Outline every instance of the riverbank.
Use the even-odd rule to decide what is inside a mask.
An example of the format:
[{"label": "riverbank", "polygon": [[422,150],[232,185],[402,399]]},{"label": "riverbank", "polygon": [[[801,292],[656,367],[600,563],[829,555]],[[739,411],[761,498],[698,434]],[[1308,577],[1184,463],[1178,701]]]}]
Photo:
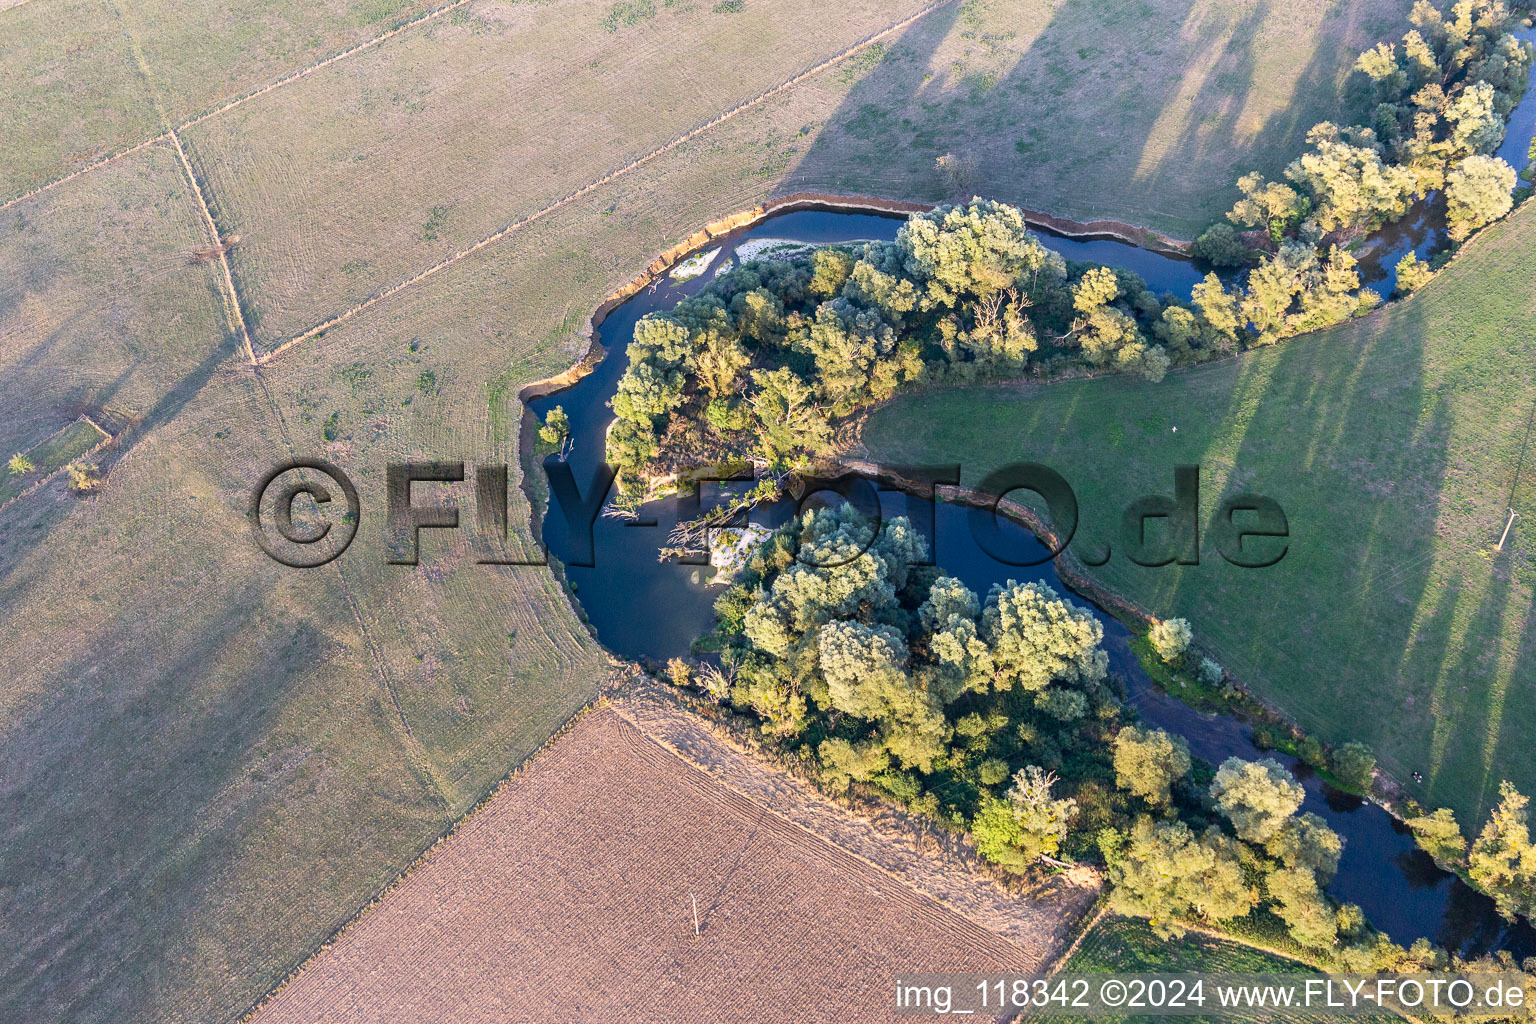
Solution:
[{"label": "riverbank", "polygon": [[[657,562],[657,542],[675,521],[676,502],[656,502],[640,510],[640,519],[654,524],[650,535],[610,519],[598,519],[593,532],[600,569],[565,566],[570,537],[560,517],[544,517],[535,492],[543,489],[538,463],[524,449],[524,489],[533,499],[536,532],[542,524],[554,574],[565,581],[567,592],[604,647],[624,657],[658,665],[688,653],[691,641],[710,627],[715,593],[690,578],[692,567]],[[1451,948],[1482,949],[1503,942],[1503,931],[1487,902],[1429,865],[1398,822],[1380,809],[1329,790],[1298,766],[1308,793],[1306,809],[1321,814],[1349,840],[1334,895],[1342,901],[1360,903],[1374,922],[1405,943],[1424,934]],[[1022,573],[1097,603],[1113,666],[1133,681],[1133,702],[1148,723],[1190,737],[1192,752],[1215,765],[1230,756],[1291,758],[1254,747],[1245,723],[1194,710],[1154,686],[1131,649],[1131,639],[1151,618],[1144,609],[1095,584],[1075,559],[1061,578],[1048,563]],[[603,454],[603,438],[613,415],[607,404],[626,366],[623,350],[641,316],[671,307],[709,282],[628,289],[634,301],[607,308],[587,344],[607,343],[607,359],[574,367],[578,382],[557,398],[538,399],[540,410],[559,402],[571,417],[575,443],[570,459],[578,483],[585,489]],[[785,220],[744,230],[722,246],[733,246],[758,235],[789,236],[821,244],[844,244],[852,238],[893,237],[901,222],[856,207],[835,213],[789,212]],[[982,594],[998,579],[1022,574],[988,560],[977,548],[940,543],[936,561]],[[957,506],[939,505],[938,524],[953,537],[965,534],[965,513]],[[1010,501],[1003,509],[1038,527],[1043,526]],[[1138,251],[1118,243],[1097,243],[1117,246],[1111,257],[1135,258]],[[530,425],[537,409],[524,412]]]}]

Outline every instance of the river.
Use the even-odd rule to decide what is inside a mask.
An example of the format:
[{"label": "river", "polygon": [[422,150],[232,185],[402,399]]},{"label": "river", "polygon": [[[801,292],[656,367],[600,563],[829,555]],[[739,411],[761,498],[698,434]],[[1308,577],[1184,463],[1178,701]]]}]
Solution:
[{"label": "river", "polygon": [[[1305,809],[1320,814],[1346,841],[1339,871],[1328,891],[1338,900],[1359,904],[1373,923],[1401,944],[1425,935],[1439,945],[1469,954],[1507,947],[1520,956],[1536,955],[1536,931],[1525,925],[1510,927],[1495,913],[1492,902],[1437,866],[1415,844],[1404,826],[1383,809],[1328,787],[1292,758],[1255,747],[1249,726],[1232,718],[1198,712],[1156,688],[1131,651],[1127,626],[1065,587],[1050,562],[1024,570],[997,563],[976,546],[963,507],[939,501],[932,507],[934,561],[984,597],[994,581],[1039,579],[1089,608],[1102,623],[1113,670],[1126,678],[1131,701],[1144,721],[1186,737],[1192,753],[1216,765],[1228,757],[1272,757],[1290,766],[1306,787]],[[594,527],[593,566],[571,565],[572,540],[560,515],[546,516],[542,536],[550,552],[563,563],[578,600],[603,645],[620,656],[657,662],[688,653],[692,640],[713,626],[712,606],[721,589],[704,582],[705,567],[658,561],[657,551],[679,517],[673,500],[647,503],[636,523],[600,517]],[[681,284],[664,278],[613,310],[596,331],[607,352],[591,373],[570,388],[529,403],[536,416],[559,404],[570,417],[573,441],[569,462],[584,495],[601,458],[612,411],[607,405],[628,363],[624,351],[636,321],[647,313],[668,308],[704,287],[739,244],[753,239],[784,238],[820,243],[894,238],[905,218],[827,210],[804,210],[777,215],[708,244],[721,250],[704,275]],[[1186,296],[1203,271],[1195,264],[1111,240],[1076,241],[1041,232],[1042,241],[1068,258],[1135,269],[1155,291]],[[1025,528],[1010,523],[1011,540],[1020,550],[1045,551]],[[888,492],[882,500],[885,515],[907,514],[907,496]],[[754,513],[754,521],[771,526],[780,523],[789,510],[777,506]],[[708,486],[703,500],[717,500]]]}]

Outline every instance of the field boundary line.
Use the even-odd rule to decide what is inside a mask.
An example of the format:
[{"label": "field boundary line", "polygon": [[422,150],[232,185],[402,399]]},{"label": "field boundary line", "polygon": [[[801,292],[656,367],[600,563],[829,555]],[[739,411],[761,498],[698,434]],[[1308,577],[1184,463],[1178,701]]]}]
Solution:
[{"label": "field boundary line", "polygon": [[1078,922],[1077,933],[1074,939],[1040,970],[1042,974],[1053,975],[1061,971],[1080,948],[1088,936],[1111,911],[1107,894],[1100,896],[1094,908]]},{"label": "field boundary line", "polygon": [[491,784],[471,807],[439,829],[398,872],[376,889],[373,894],[304,955],[276,982],[254,1000],[242,1014],[225,1019],[243,1024],[254,1021],[274,999],[292,984],[325,953],[347,936],[365,917],[405,883],[414,872],[428,863],[445,844],[467,828],[519,776],[533,769],[537,761],[567,735],[590,713],[610,706],[611,698],[600,692],[572,712],[535,748],[512,765],[503,775]]},{"label": "field boundary line", "polygon": [[197,115],[177,127],[176,131],[182,131],[228,111],[248,101],[262,96],[340,61],[384,42],[420,24],[466,5],[472,0],[454,0],[452,2],[433,9],[377,36],[373,37],[249,93],[237,97],[210,111]]},{"label": "field boundary line", "polygon": [[549,215],[640,167],[690,142],[739,114],[762,104],[875,44],[890,35],[902,31],[933,12],[957,2],[953,0],[936,0],[907,17],[869,36],[705,122],[623,166],[569,193],[550,204],[508,225],[430,266],[424,270],[377,293],[358,304],[294,337],[256,358],[256,365],[264,365],[286,350],[348,320],[376,304],[409,288],[517,231]]},{"label": "field boundary line", "polygon": [[226,318],[228,327],[241,338],[248,363],[254,367],[256,363],[254,351],[242,310],[222,238],[214,220],[195,172],[185,152],[176,130],[172,129],[168,134],[175,147],[186,175],[189,181],[216,251],[226,287]]},{"label": "field boundary line", "polygon": [[89,449],[32,484],[0,505],[0,512],[36,492],[67,471],[70,466],[96,454],[116,439],[114,435],[107,432],[87,416],[82,415],[48,437],[45,441],[60,434],[74,423],[83,420],[103,435],[102,439]]},{"label": "field boundary line", "polygon": [[61,177],[46,183],[0,204],[0,212],[8,209],[55,187],[66,183],[115,161],[146,149],[169,138],[169,133],[163,133],[124,150],[101,158]]},{"label": "field boundary line", "polygon": [[[858,821],[862,817],[858,810],[836,802],[778,762],[749,748],[727,730],[715,728],[708,717],[680,703],[659,696],[643,683],[612,696],[610,710],[635,731],[635,737],[664,757],[673,759],[698,776],[701,783],[715,786],[765,813],[783,829],[811,838],[816,846],[869,867],[890,881],[917,906],[929,911],[935,908],[999,940],[1028,958],[1037,955],[1027,944],[951,898],[929,888],[921,878],[904,874],[873,859],[869,854],[795,818],[729,777],[727,769],[719,768],[695,756],[675,737],[645,718],[641,705],[649,705],[659,716],[680,722],[727,759],[734,759],[750,773],[760,771],[781,780],[804,801],[827,809],[832,815]],[[1064,929],[1042,944],[1052,948],[1038,955],[1040,971],[1053,962],[1067,936],[1094,908],[1091,904]],[[999,887],[1006,902],[1029,902],[1037,893],[1022,897],[998,886],[997,881],[972,868],[951,864],[975,887]],[[864,819],[875,842],[900,845],[892,830]],[[914,861],[942,865],[943,857],[914,848]]]},{"label": "field boundary line", "polygon": [[[426,12],[396,27],[252,91],[227,100],[216,108],[197,115],[168,131],[123,150],[104,156],[82,167],[0,203],[2,211],[103,166],[143,150],[150,146],[251,100],[267,94],[344,59],[382,43],[418,25],[468,4],[472,0],[454,0],[449,3]],[[30,1],[22,0],[15,7]],[[0,8],[1,13],[12,8]]]}]

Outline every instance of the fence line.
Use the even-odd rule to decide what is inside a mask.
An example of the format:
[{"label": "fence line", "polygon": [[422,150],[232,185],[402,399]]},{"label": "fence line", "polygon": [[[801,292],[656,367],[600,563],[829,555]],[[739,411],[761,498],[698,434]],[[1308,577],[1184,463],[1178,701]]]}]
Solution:
[{"label": "fence line", "polygon": [[168,131],[123,150],[109,155],[6,201],[0,204],[0,212],[94,170],[145,149],[154,144],[247,102],[271,92],[362,51],[371,48],[424,22],[438,17],[468,4],[472,0],[454,0],[452,2],[429,11],[377,36],[373,37],[249,93],[235,97],[213,110],[198,115]]},{"label": "fence line", "polygon": [[888,36],[901,31],[935,11],[956,2],[956,0],[936,0],[913,14],[877,32],[754,97],[745,101],[622,167],[571,192],[547,206],[487,236],[418,273],[383,290],[360,303],[292,338],[256,359],[256,365],[264,365],[286,350],[348,320],[374,305],[430,277],[480,250],[568,205],[574,201],[689,142],[748,109],[754,108],[865,49]]},{"label": "fence line", "polygon": [[221,267],[226,288],[227,323],[232,333],[238,333],[242,341],[248,362],[255,366],[255,354],[245,320],[227,256],[227,252],[196,175],[177,134],[174,130],[169,133],[178,154],[211,237]]}]

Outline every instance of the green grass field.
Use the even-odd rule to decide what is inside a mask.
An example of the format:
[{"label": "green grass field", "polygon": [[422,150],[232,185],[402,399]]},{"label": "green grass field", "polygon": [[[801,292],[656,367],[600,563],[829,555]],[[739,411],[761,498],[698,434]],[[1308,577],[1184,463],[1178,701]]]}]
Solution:
[{"label": "green grass field", "polygon": [[23,474],[12,473],[0,479],[0,505],[12,499],[34,484],[60,469],[104,440],[106,435],[98,428],[84,419],[78,419],[24,452],[35,469]]},{"label": "green grass field", "polygon": [[[1164,940],[1155,935],[1143,920],[1107,915],[1096,924],[1070,958],[1058,970],[1063,974],[1123,973],[1179,973],[1278,974],[1305,972],[1312,970],[1301,963],[1234,942],[1189,932],[1182,939]],[[1254,1010],[1184,1017],[1180,1020],[1237,1022],[1258,1021],[1326,1022],[1339,1019],[1322,1012]],[[1165,1021],[1167,1016],[1093,1017],[1095,1021],[1140,1022]],[[1033,1016],[1026,1014],[1021,1020],[1072,1021],[1083,1019],[1066,1016]]]},{"label": "green grass field", "polygon": [[[125,425],[95,496],[14,502],[0,518],[0,658],[0,920],[16,939],[0,950],[0,1018],[33,1021],[227,1021],[241,1014],[594,692],[609,665],[548,571],[475,566],[467,540],[427,535],[420,569],[385,565],[383,472],[388,461],[430,457],[517,464],[518,387],[566,368],[585,348],[576,330],[607,295],[704,222],[786,192],[836,188],[898,197],[944,199],[932,157],[980,137],[976,190],[1056,212],[1120,217],[1187,233],[1228,204],[1234,167],[1275,167],[1323,111],[1353,50],[1400,25],[1401,0],[1256,6],[1241,16],[1216,1],[1102,4],[1009,0],[949,4],[871,48],[674,145],[685,133],[922,7],[853,4],[830,26],[821,6],[656,4],[654,16],[612,19],[613,4],[474,2],[189,128],[184,141],[220,225],[243,236],[231,257],[241,305],[261,342],[280,341],[593,182],[578,198],[252,371],[227,326],[223,274],[190,258],[208,233],[174,147],[153,145],[0,210],[0,451],[25,450],[88,408]],[[70,0],[31,0],[0,11],[0,108],[19,111],[0,157],[0,202],[306,67],[426,8],[402,3],[264,4],[252,13],[178,1],[127,8]],[[355,476],[364,522],[350,551],[323,570],[286,570],[255,549],[245,517],[251,484],[292,455],[322,455]],[[1104,131],[1101,158],[1067,164],[1075,139]],[[528,548],[527,505],[513,492],[513,546]],[[1064,82],[1093,79],[1109,84],[1078,105]],[[671,146],[641,168],[604,181],[638,155]]]},{"label": "green grass field", "polygon": [[304,3],[297,0],[267,0],[259,5],[224,5],[201,0],[161,0],[121,6],[100,0],[30,0],[0,12],[0,109],[7,110],[7,147],[0,165],[0,203],[143,141],[240,95],[249,93],[375,36],[436,6],[419,0],[353,0],[343,3]]},{"label": "green grass field", "polygon": [[[863,436],[873,457],[898,463],[965,458],[964,480],[975,483],[994,465],[1027,459],[1053,465],[1071,481],[1084,508],[1080,538],[1118,547],[1120,511],[1142,493],[1172,493],[1174,464],[1200,463],[1204,546],[1199,566],[1143,568],[1117,554],[1091,577],[1159,616],[1186,616],[1202,642],[1245,683],[1326,741],[1362,740],[1375,747],[1385,768],[1426,804],[1454,807],[1465,825],[1479,822],[1503,778],[1536,792],[1536,764],[1528,755],[1536,735],[1536,617],[1532,616],[1536,459],[1529,451],[1515,481],[1536,398],[1535,208],[1528,206],[1481,236],[1426,289],[1359,322],[1231,359],[1171,373],[1161,385],[1121,378],[926,393],[898,401],[872,415]],[[1288,555],[1271,569],[1239,569],[1224,562],[1210,545],[1209,522],[1222,495],[1247,490],[1269,495],[1285,509],[1292,532]],[[1502,552],[1494,551],[1512,504],[1523,516]]]}]

